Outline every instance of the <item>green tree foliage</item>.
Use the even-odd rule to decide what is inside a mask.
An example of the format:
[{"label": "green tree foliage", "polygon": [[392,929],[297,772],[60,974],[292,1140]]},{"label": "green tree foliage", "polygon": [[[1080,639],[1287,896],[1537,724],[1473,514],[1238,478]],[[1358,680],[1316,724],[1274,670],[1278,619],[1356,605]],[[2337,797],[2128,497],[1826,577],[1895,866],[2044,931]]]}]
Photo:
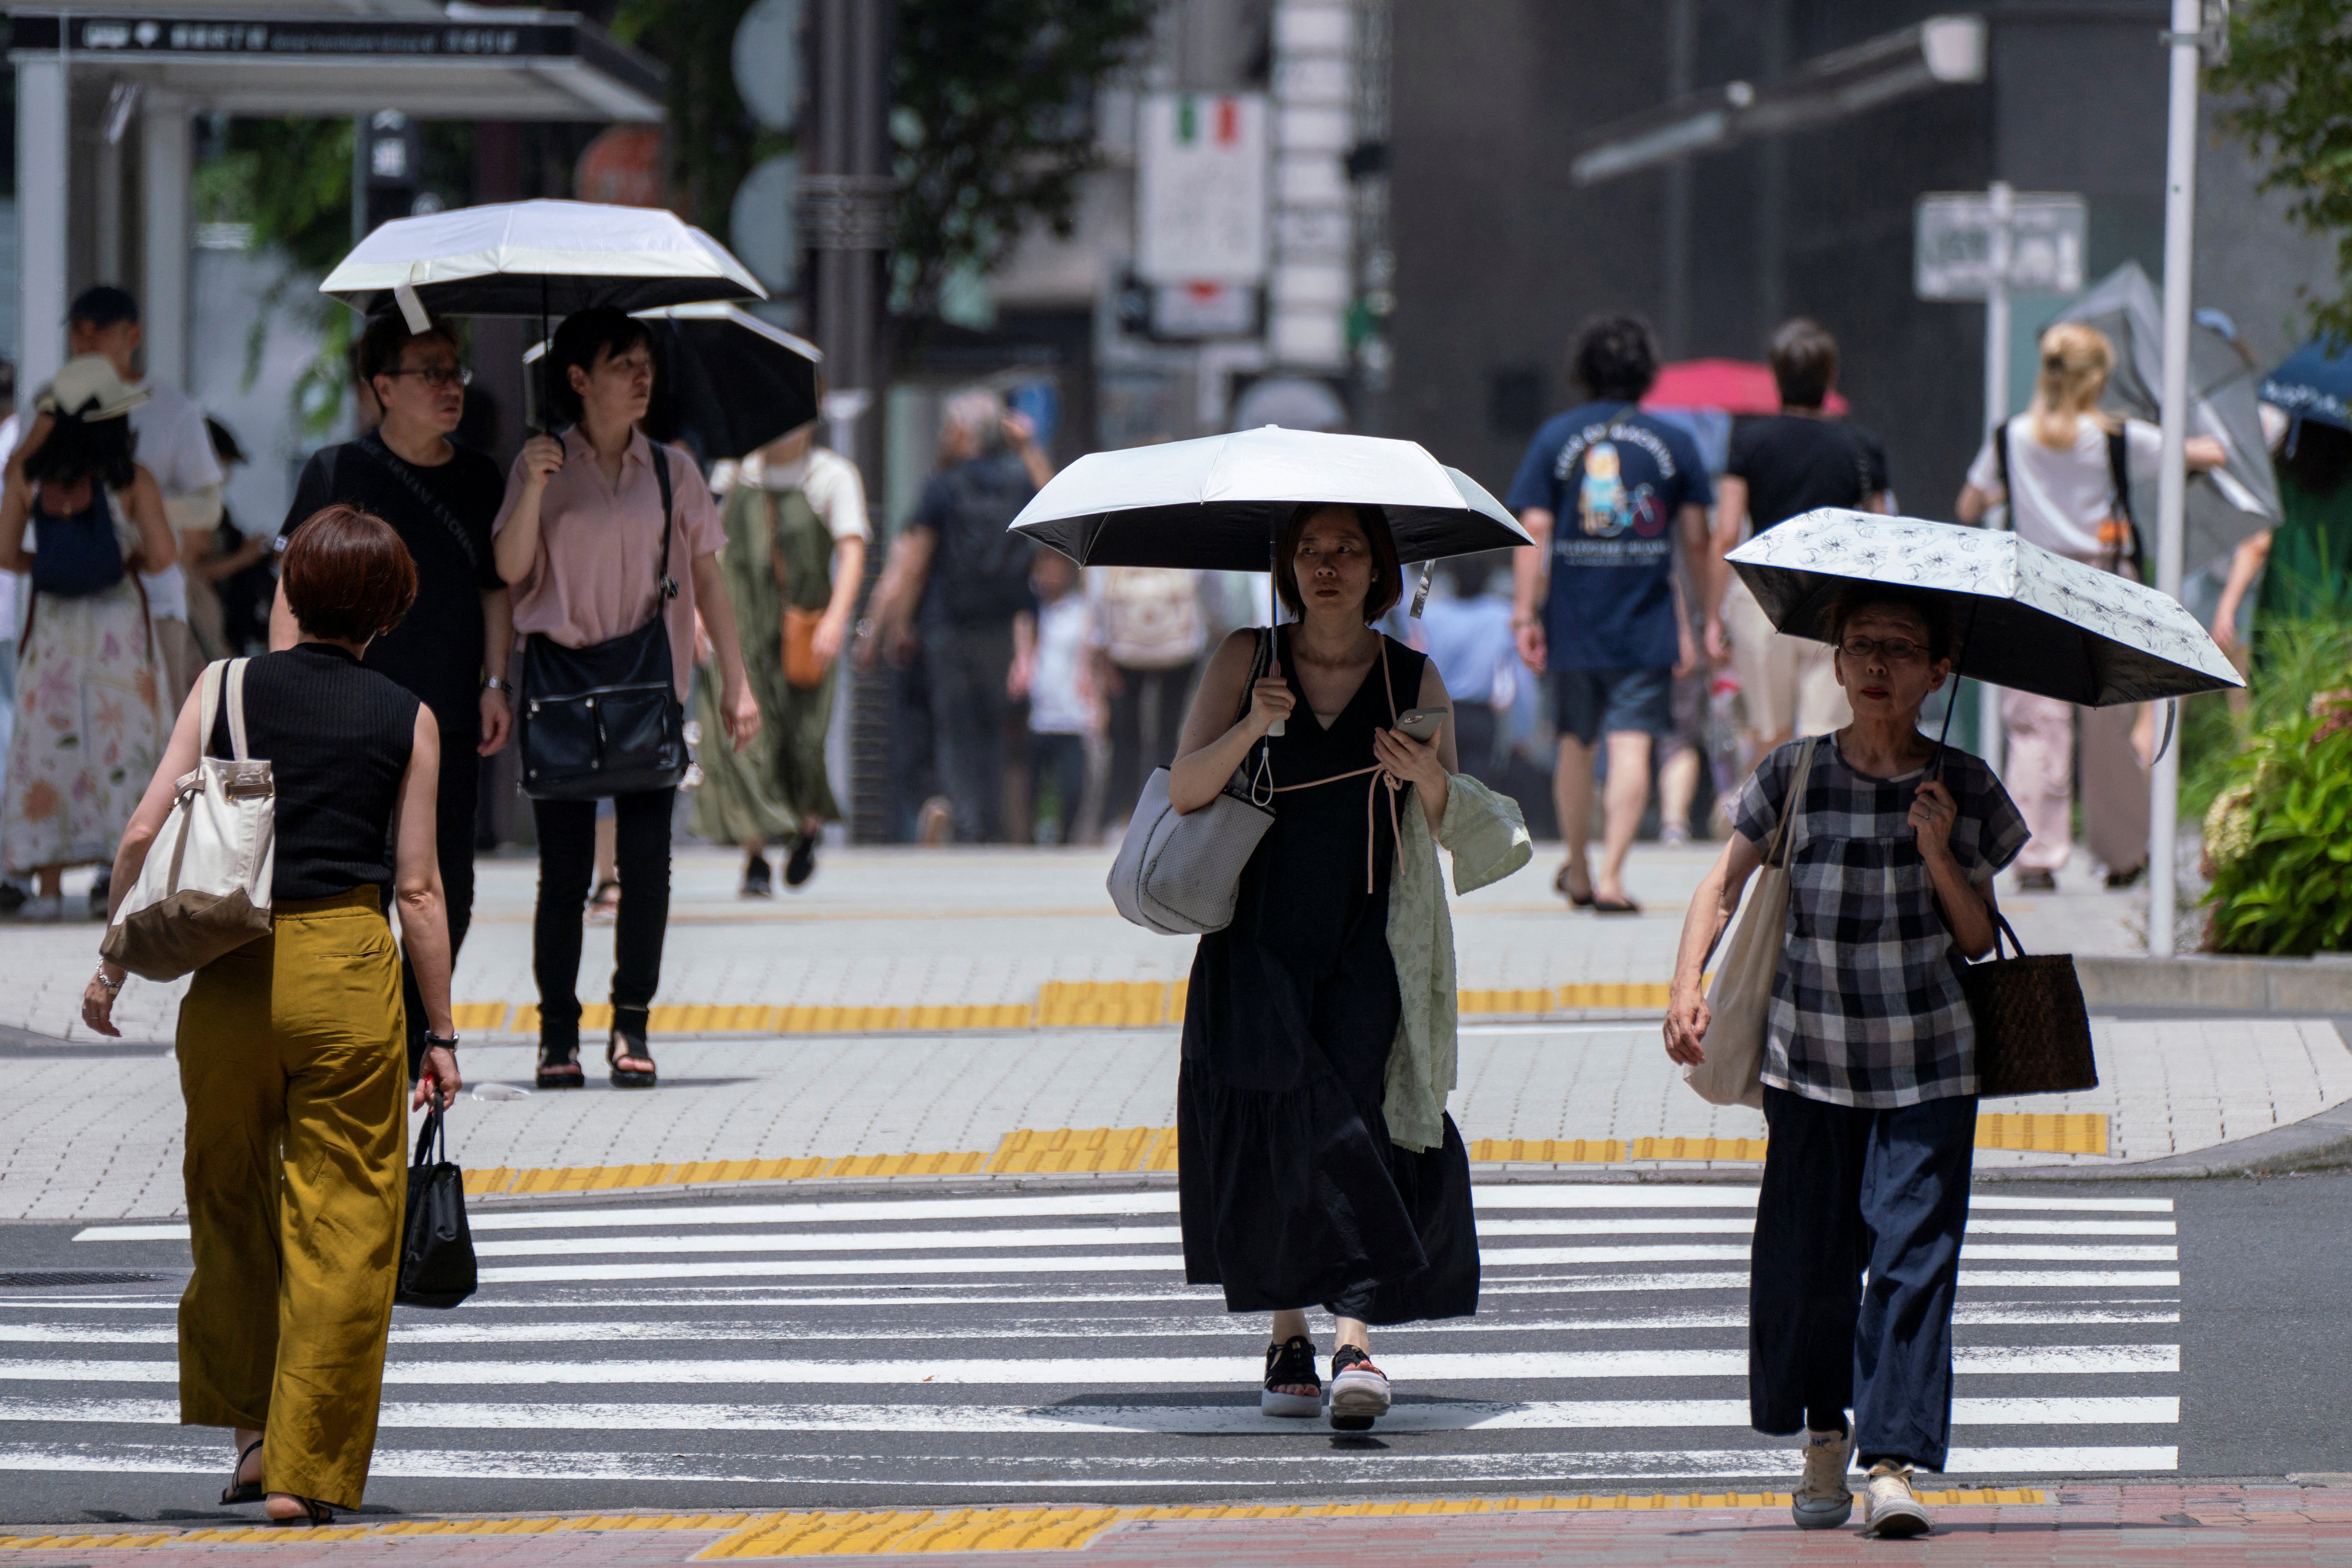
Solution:
[{"label": "green tree foliage", "polygon": [[2270,164],[2262,188],[2287,193],[2293,217],[2312,230],[2336,237],[2339,288],[2334,298],[2308,300],[2314,333],[2352,337],[2352,6],[2344,0],[2241,0],[2231,15],[2230,63],[2215,74],[2215,87],[2237,98],[2226,119]]},{"label": "green tree foliage", "polygon": [[1003,259],[1028,223],[1043,222],[1057,235],[1068,235],[1077,181],[1097,157],[1092,100],[1097,83],[1126,62],[1151,26],[1153,0],[898,0],[893,132],[901,193],[895,261],[899,300],[911,313],[929,314],[950,273],[967,267],[985,273]]}]

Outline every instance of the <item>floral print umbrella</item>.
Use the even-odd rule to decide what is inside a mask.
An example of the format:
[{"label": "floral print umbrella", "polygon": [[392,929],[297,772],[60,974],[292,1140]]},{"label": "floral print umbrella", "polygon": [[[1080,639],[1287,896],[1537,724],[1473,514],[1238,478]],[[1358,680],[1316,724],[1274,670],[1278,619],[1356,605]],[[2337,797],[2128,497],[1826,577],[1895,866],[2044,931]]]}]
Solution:
[{"label": "floral print umbrella", "polygon": [[1888,584],[1948,596],[1962,640],[1957,673],[1986,682],[2088,706],[2133,703],[2244,685],[2197,618],[2179,603],[2140,584],[2052,553],[2011,533],[1825,507],[1789,520],[1757,536],[1727,556],[1780,631],[1828,641],[1830,609],[1839,591],[1857,584]]}]

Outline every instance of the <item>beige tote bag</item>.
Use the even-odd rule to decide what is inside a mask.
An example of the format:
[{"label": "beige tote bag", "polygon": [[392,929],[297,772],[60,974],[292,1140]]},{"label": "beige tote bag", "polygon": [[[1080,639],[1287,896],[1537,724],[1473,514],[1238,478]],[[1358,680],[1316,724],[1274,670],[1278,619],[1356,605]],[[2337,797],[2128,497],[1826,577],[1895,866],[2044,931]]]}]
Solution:
[{"label": "beige tote bag", "polygon": [[1761,1071],[1772,990],[1785,946],[1790,886],[1789,864],[1794,849],[1792,826],[1800,816],[1818,737],[1809,737],[1803,744],[1781,818],[1764,864],[1756,875],[1706,994],[1710,1019],[1702,1041],[1705,1062],[1682,1067],[1684,1079],[1702,1099],[1715,1105],[1762,1105]]},{"label": "beige tote bag", "polygon": [[[175,803],[152,843],[140,874],[101,941],[101,954],[133,973],[156,982],[178,978],[270,931],[274,855],[274,789],[269,762],[248,758],[242,694],[247,658],[210,663],[203,672],[199,760],[194,769],[178,780]],[[220,706],[225,676],[232,758],[205,756]]]}]

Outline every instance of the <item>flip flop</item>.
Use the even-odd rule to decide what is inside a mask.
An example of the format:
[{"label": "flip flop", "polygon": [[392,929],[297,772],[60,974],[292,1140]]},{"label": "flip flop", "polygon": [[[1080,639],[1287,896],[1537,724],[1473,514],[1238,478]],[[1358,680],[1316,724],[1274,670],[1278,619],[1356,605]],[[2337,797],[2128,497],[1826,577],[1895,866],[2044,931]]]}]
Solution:
[{"label": "flip flop", "polygon": [[1572,908],[1590,908],[1595,905],[1595,898],[1590,890],[1581,897],[1573,892],[1568,885],[1569,868],[1564,864],[1557,872],[1552,883],[1553,889],[1566,899]]},{"label": "flip flop", "polygon": [[1636,901],[1628,899],[1621,900],[1595,900],[1592,903],[1593,911],[1598,915],[1638,915],[1643,912],[1641,907]]}]

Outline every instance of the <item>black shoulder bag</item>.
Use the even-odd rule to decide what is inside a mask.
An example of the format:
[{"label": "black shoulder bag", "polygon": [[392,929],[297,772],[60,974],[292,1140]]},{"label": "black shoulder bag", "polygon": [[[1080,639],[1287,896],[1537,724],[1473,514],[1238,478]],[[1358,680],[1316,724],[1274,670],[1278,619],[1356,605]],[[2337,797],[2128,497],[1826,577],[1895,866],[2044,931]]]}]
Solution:
[{"label": "black shoulder bag", "polygon": [[421,1130],[407,1183],[404,1232],[395,1297],[396,1304],[439,1309],[454,1308],[475,1292],[478,1285],[477,1263],[466,1212],[462,1171],[446,1155],[444,1113],[436,1097]]},{"label": "black shoulder bag", "polygon": [[651,448],[664,513],[655,612],[646,624],[634,631],[581,648],[566,648],[541,634],[532,634],[525,644],[517,720],[526,795],[538,800],[598,799],[674,787],[686,776],[688,760],[682,706],[677,697],[666,609],[678,588],[667,573],[673,510],[667,452],[658,443]]}]

